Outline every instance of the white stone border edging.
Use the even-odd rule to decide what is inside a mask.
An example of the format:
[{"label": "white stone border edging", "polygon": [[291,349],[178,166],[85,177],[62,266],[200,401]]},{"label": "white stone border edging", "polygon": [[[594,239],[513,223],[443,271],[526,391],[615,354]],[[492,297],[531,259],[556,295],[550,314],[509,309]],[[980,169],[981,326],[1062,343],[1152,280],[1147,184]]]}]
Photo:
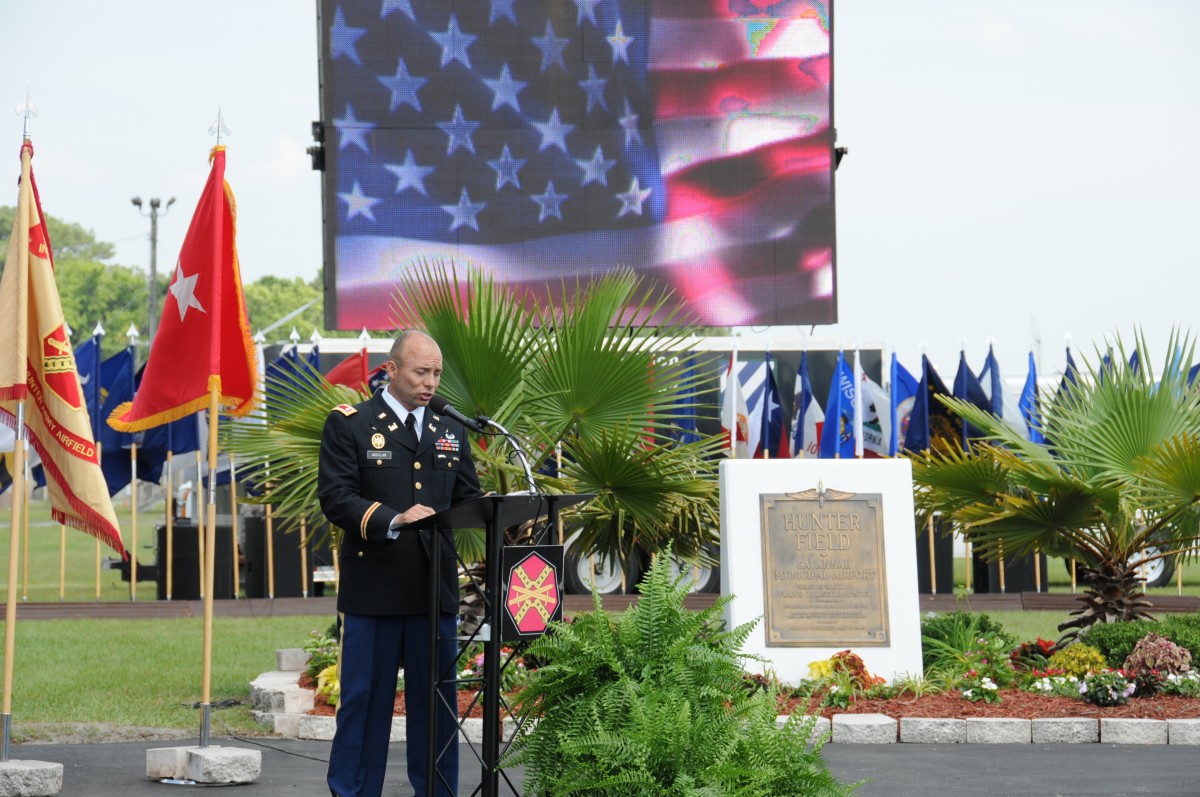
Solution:
[{"label": "white stone border edging", "polygon": [[[814,737],[831,732],[830,743],[1003,744],[1099,743],[1200,745],[1200,718],[1170,720],[1070,717],[1027,720],[1004,718],[941,719],[913,717],[897,720],[882,714],[837,714],[831,719],[819,717],[814,729]],[[332,740],[335,724],[333,716],[312,716],[313,692],[297,685],[305,660],[301,650],[277,650],[277,670],[263,673],[250,684],[254,718],[284,737],[312,740]],[[482,719],[467,719],[464,723],[465,736],[470,742],[482,742]],[[403,718],[393,719],[391,742],[405,741]],[[515,723],[506,718],[501,736],[506,739],[515,731]],[[788,718],[780,715],[778,722],[781,726]]]}]

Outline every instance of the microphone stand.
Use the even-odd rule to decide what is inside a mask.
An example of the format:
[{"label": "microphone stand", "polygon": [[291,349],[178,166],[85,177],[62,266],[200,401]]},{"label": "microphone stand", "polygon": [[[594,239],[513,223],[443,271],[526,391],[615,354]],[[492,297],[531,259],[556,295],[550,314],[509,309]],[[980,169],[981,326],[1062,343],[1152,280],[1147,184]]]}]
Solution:
[{"label": "microphone stand", "polygon": [[510,443],[524,470],[530,495],[537,495],[541,493],[535,482],[527,454],[515,436],[497,422],[485,416],[480,416],[477,420],[481,426],[490,425],[499,431]]}]

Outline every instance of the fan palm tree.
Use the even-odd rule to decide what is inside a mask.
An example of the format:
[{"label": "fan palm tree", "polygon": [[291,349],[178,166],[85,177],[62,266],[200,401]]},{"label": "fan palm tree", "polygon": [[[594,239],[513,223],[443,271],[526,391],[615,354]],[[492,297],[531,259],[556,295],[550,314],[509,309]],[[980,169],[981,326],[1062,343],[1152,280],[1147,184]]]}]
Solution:
[{"label": "fan palm tree", "polygon": [[[623,562],[670,546],[679,558],[711,565],[705,550],[716,538],[719,518],[716,475],[721,446],[719,435],[684,445],[672,438],[678,423],[698,412],[684,397],[695,392],[697,379],[679,357],[693,328],[663,314],[666,296],[647,289],[630,271],[617,271],[563,291],[564,303],[538,302],[496,284],[474,269],[461,284],[453,266],[424,264],[414,269],[397,290],[393,306],[397,328],[421,328],[439,342],[445,363],[439,392],[464,414],[493,417],[523,443],[540,489],[550,492],[595,494],[568,517],[573,530],[579,531],[575,552]],[[226,443],[243,467],[270,471],[265,492],[256,500],[273,503],[282,518],[312,517],[316,512],[316,476],[321,428],[331,406],[363,397],[310,371],[256,416],[260,423],[226,424]],[[476,438],[471,443],[484,489],[505,492],[526,487],[525,473],[504,437]],[[458,534],[459,549],[467,561],[482,559],[483,544],[477,531]]]},{"label": "fan palm tree", "polygon": [[1088,589],[1079,597],[1083,605],[1059,629],[1066,632],[1060,645],[1093,623],[1149,618],[1151,602],[1139,588],[1138,567],[1154,559],[1178,556],[1182,562],[1197,554],[1200,529],[1200,386],[1189,386],[1188,373],[1195,344],[1186,336],[1171,335],[1170,354],[1161,377],[1152,372],[1143,335],[1135,334],[1140,365],[1130,366],[1120,338],[1108,353],[1097,351],[1096,366],[1085,361],[1084,373],[1050,400],[1040,402],[1040,425],[1047,443],[1030,443],[994,416],[962,400],[944,399],[944,404],[984,434],[965,450],[946,442],[913,457],[917,505],[923,520],[936,511],[958,523],[978,554],[989,559],[1041,551],[1081,562],[1080,577]]}]

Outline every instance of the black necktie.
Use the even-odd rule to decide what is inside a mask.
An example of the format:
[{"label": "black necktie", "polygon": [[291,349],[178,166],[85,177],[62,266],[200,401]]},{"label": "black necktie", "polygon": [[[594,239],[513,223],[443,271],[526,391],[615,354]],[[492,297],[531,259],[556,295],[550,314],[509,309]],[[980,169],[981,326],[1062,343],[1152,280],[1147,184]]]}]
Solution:
[{"label": "black necktie", "polygon": [[405,422],[405,426],[415,448],[419,442],[416,429],[416,425],[415,414],[409,413],[406,418]]}]

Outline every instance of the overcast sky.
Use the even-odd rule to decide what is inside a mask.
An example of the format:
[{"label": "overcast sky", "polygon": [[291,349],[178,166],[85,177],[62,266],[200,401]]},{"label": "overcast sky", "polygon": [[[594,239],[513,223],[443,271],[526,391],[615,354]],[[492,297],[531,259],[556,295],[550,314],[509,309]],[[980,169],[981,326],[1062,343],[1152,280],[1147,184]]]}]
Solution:
[{"label": "overcast sky", "polygon": [[[1146,330],[1157,363],[1172,326],[1196,326],[1200,215],[1200,4],[1191,0],[1011,0],[1000,2],[845,0],[834,5],[835,120],[841,145],[851,150],[837,174],[839,324],[814,330],[815,339],[893,345],[910,371],[919,368],[922,340],[945,379],[952,379],[961,343],[977,370],[992,336],[1005,375],[1022,377],[1030,341],[1040,339],[1043,375],[1061,370],[1065,335],[1085,354],[1114,329],[1128,337],[1136,323]],[[83,225],[117,246],[117,263],[148,267],[150,222],[129,203],[132,196],[178,198],[159,226],[159,271],[170,272],[207,172],[208,129],[220,108],[230,129],[227,177],[237,197],[239,246],[244,280],[271,274],[312,278],[321,267],[320,184],[305,152],[318,111],[316,10],[309,0],[209,0],[202,2],[58,0],[0,4],[0,108],[13,109],[29,91],[41,114],[29,122],[45,212]],[[22,118],[7,109],[0,118],[0,141],[8,141],[9,174],[18,175]],[[795,328],[758,331],[793,338]]]}]

